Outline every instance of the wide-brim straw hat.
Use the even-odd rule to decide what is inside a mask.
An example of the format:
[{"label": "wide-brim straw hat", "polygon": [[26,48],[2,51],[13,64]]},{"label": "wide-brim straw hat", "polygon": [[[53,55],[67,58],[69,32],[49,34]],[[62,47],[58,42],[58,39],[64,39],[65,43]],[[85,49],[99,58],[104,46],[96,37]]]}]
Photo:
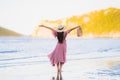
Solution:
[{"label": "wide-brim straw hat", "polygon": [[65,30],[65,26],[63,25],[58,25],[57,30],[57,32],[64,32]]}]

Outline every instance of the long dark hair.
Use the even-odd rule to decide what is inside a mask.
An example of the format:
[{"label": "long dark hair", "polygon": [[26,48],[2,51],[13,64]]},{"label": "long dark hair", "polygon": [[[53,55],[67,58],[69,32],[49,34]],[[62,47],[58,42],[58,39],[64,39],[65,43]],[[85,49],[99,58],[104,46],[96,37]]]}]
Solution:
[{"label": "long dark hair", "polygon": [[57,38],[59,43],[63,43],[64,37],[64,32],[57,32]]}]

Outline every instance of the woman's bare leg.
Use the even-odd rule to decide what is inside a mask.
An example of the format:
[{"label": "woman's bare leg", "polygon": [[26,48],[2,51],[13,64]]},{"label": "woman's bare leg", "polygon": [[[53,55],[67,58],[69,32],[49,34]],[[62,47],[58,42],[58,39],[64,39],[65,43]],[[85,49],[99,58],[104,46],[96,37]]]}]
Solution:
[{"label": "woman's bare leg", "polygon": [[60,74],[60,80],[62,80],[62,73],[60,71],[59,76]]},{"label": "woman's bare leg", "polygon": [[59,73],[59,63],[57,63],[57,70]]},{"label": "woman's bare leg", "polygon": [[57,65],[57,71],[59,72],[63,71],[62,70],[63,63],[61,62],[60,61]]},{"label": "woman's bare leg", "polygon": [[63,64],[64,63],[60,62],[60,69],[59,67],[60,71],[61,72],[62,72],[62,68]]}]

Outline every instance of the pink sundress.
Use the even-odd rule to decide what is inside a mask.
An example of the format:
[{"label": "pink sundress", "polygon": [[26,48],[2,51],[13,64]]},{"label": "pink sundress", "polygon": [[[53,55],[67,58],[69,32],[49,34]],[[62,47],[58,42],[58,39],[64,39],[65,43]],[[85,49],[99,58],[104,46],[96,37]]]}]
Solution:
[{"label": "pink sundress", "polygon": [[[63,43],[61,43],[57,42],[57,44],[55,48],[52,53],[51,52],[48,56],[52,65],[52,66],[56,66],[54,65],[60,62],[62,62],[64,64],[66,61],[66,46],[67,48],[66,41],[66,37],[69,32],[69,31],[70,30],[64,32],[64,39]],[[53,30],[52,31],[52,32],[55,38],[57,35],[57,31]]]}]

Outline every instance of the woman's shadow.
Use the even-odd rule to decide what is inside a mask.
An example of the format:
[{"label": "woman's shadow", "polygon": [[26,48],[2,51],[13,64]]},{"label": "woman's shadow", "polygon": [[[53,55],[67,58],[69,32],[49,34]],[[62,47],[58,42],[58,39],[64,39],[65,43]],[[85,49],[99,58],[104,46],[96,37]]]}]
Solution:
[{"label": "woman's shadow", "polygon": [[62,73],[61,72],[57,72],[57,77],[52,77],[52,80],[63,80],[62,77]]}]

